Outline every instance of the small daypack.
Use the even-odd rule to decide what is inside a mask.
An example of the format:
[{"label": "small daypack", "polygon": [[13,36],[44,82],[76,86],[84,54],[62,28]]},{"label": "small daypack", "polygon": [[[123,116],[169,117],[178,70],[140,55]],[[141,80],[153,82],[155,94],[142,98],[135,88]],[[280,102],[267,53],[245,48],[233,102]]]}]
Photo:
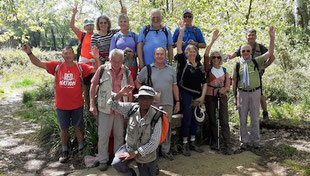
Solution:
[{"label": "small daypack", "polygon": [[[100,66],[99,70],[100,68],[99,79],[99,86],[101,86],[103,82],[102,83],[101,78],[107,66],[105,63],[104,65]],[[128,86],[130,83],[129,74],[130,76],[129,71],[130,71],[128,67],[124,65],[123,64],[124,71],[126,75]]]},{"label": "small daypack", "polygon": [[[162,119],[162,123],[161,134],[160,140],[158,145],[162,144],[164,142],[168,135],[169,127],[169,123],[167,115],[167,113],[161,109],[154,106],[151,106],[152,109],[153,107],[156,111],[155,116],[154,114],[153,118],[151,122],[151,135],[153,132],[156,124],[160,118]],[[128,113],[128,117],[129,117],[133,114],[138,111],[139,107],[137,103],[136,105],[132,106],[131,110]]]},{"label": "small daypack", "polygon": [[[227,71],[225,67],[222,67],[224,74],[224,88],[226,84],[226,77]],[[211,70],[213,67],[211,64],[207,72],[207,77],[206,78],[208,79],[210,75]],[[210,87],[214,88],[213,89],[213,97],[214,95],[214,89],[218,88],[213,86],[212,86],[208,84],[207,86]]]},{"label": "small daypack", "polygon": [[134,32],[130,32],[129,36],[128,34],[126,35],[124,35],[119,32],[118,32],[114,35],[116,35],[115,43],[115,47],[117,42],[120,38],[125,37],[129,37],[134,38],[132,39],[136,42],[134,43],[137,43],[136,38],[136,34]]},{"label": "small daypack", "polygon": [[144,36],[145,39],[149,31],[154,31],[159,32],[157,31],[162,31],[166,34],[165,35],[168,43],[168,31],[166,27],[162,26],[161,27],[159,30],[154,30],[149,28],[152,27],[150,25],[146,25],[146,26],[143,32]]},{"label": "small daypack", "polygon": [[[261,93],[262,91],[262,75],[260,73],[257,61],[254,59],[256,58],[252,58],[251,60],[254,64],[254,71],[255,69],[257,70],[259,74],[260,85]],[[236,97],[237,94],[237,89],[238,83],[240,79],[240,73],[239,75],[240,67],[240,62],[237,62],[236,65],[236,72],[237,76],[236,83],[236,87],[235,91],[234,93]]]},{"label": "small daypack", "polygon": [[[82,92],[84,90],[83,75],[82,77],[83,70],[81,66],[82,65],[78,65],[80,64],[74,62],[78,69],[80,74],[79,76],[81,80],[81,82]],[[54,78],[55,76],[55,81],[54,82],[56,88],[56,78],[57,72],[59,69],[65,62],[61,62],[63,63],[58,64],[55,69]]]},{"label": "small daypack", "polygon": [[78,63],[79,62],[79,58],[81,54],[82,45],[84,38],[86,34],[84,31],[82,34],[81,40],[79,44],[77,49],[77,53],[75,57],[75,59]]}]

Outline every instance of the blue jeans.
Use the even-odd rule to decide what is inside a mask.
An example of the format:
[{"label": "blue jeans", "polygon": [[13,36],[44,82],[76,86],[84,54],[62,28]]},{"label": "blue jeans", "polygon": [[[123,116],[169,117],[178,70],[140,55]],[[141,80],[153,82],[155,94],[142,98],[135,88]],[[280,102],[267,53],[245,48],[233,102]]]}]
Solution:
[{"label": "blue jeans", "polygon": [[186,137],[195,136],[196,134],[198,124],[194,116],[194,110],[191,106],[193,100],[195,100],[195,98],[186,91],[184,90],[180,90],[180,99],[181,111],[183,115],[182,121],[181,132],[182,137]]}]

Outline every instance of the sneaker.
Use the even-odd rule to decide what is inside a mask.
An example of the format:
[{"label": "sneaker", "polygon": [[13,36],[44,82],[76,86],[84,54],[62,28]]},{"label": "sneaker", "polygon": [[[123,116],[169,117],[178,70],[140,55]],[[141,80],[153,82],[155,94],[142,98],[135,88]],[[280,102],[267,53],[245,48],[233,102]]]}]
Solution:
[{"label": "sneaker", "polygon": [[246,143],[241,143],[240,148],[242,150],[247,150],[248,148],[248,144]]},{"label": "sneaker", "polygon": [[264,120],[269,119],[269,116],[267,111],[263,111],[263,118]]},{"label": "sneaker", "polygon": [[69,152],[67,151],[63,151],[60,157],[59,158],[59,162],[62,163],[66,163],[68,161],[69,157]]},{"label": "sneaker", "polygon": [[184,143],[182,148],[182,152],[184,156],[191,156],[191,154],[189,148],[189,143]]},{"label": "sneaker", "polygon": [[165,153],[162,152],[162,155],[165,159],[172,160],[170,161],[174,160],[174,157],[171,152]]},{"label": "sneaker", "polygon": [[98,167],[99,170],[101,171],[105,171],[109,168],[108,167],[107,163],[100,163]]},{"label": "sneaker", "polygon": [[199,147],[193,142],[191,142],[189,147],[191,151],[192,150],[195,151],[199,153],[201,153],[205,151]]}]

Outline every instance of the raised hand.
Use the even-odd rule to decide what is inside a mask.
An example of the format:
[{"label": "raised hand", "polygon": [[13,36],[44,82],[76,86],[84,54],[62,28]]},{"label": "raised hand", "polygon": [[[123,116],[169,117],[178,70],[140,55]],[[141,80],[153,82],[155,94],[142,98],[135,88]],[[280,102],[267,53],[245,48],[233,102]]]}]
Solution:
[{"label": "raised hand", "polygon": [[212,37],[212,41],[218,40],[217,39],[219,36],[219,30],[217,28],[213,33]]},{"label": "raised hand", "polygon": [[97,47],[98,46],[94,46],[92,49],[92,52],[91,50],[90,54],[94,59],[99,59],[99,51]]},{"label": "raised hand", "polygon": [[26,53],[28,54],[31,53],[31,49],[29,45],[28,44],[24,44],[22,47],[22,50]]},{"label": "raised hand", "polygon": [[180,30],[184,30],[186,25],[186,24],[183,20],[179,20],[178,23],[178,27],[179,25]]},{"label": "raised hand", "polygon": [[275,34],[274,27],[272,25],[269,29],[269,34],[271,38],[275,38]]},{"label": "raised hand", "polygon": [[74,9],[73,7],[72,12],[74,14],[75,14],[79,11],[77,9],[78,5],[76,2]]},{"label": "raised hand", "polygon": [[134,88],[134,86],[129,85],[124,87],[120,90],[119,94],[120,93],[123,95],[128,95]]},{"label": "raised hand", "polygon": [[121,13],[126,14],[127,14],[127,8],[124,6],[122,6],[121,9]]}]

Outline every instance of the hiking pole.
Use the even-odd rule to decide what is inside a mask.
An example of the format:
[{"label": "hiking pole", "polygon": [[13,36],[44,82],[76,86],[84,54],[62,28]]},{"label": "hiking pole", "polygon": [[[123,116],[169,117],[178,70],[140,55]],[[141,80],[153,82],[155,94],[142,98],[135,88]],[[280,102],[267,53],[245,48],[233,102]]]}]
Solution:
[{"label": "hiking pole", "polygon": [[220,110],[219,112],[220,108],[220,98],[219,89],[218,87],[217,96],[217,111],[216,115],[217,127],[217,148],[219,151],[220,147],[220,143],[219,145],[220,139],[220,129],[219,120],[219,116]]}]

